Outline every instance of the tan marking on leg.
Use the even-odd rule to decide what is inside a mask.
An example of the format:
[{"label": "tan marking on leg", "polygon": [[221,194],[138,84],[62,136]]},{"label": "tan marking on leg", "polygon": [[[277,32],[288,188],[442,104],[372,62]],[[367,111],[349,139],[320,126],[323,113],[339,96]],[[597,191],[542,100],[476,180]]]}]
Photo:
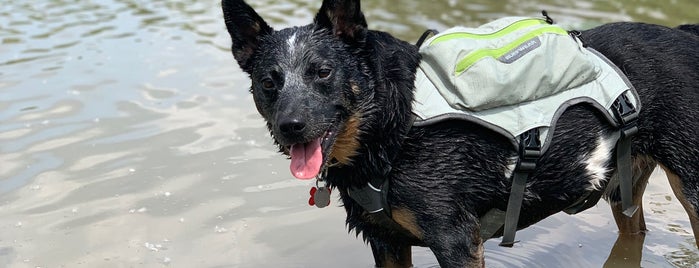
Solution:
[{"label": "tan marking on leg", "polygon": [[355,115],[350,117],[342,130],[338,135],[334,144],[330,155],[330,159],[335,159],[341,164],[345,165],[350,163],[352,157],[356,155],[359,147],[359,142],[358,138],[359,134],[359,129],[360,121],[359,117]]},{"label": "tan marking on leg", "polygon": [[414,215],[409,209],[403,208],[393,208],[391,215],[394,221],[400,225],[400,226],[409,231],[412,235],[421,240],[423,239],[423,232],[417,223]]},{"label": "tan marking on leg", "polygon": [[621,202],[611,203],[612,212],[619,231],[619,235],[639,234],[647,231],[644,218],[642,200],[643,202],[643,195],[647,182],[656,166],[656,162],[651,157],[638,157],[633,159],[633,178],[635,184],[632,190],[633,200],[632,199],[634,205],[638,206],[638,211],[631,217],[624,216]]},{"label": "tan marking on leg", "polygon": [[611,205],[613,215],[620,234],[621,235],[638,234],[647,231],[645,223],[644,216],[642,200],[642,195],[646,185],[645,183],[642,185],[637,186],[639,187],[634,187],[633,192],[633,204],[639,207],[637,211],[632,217],[624,216],[621,201]]},{"label": "tan marking on leg", "polygon": [[476,258],[478,261],[470,265],[472,267],[485,268],[484,253],[484,247],[482,241],[481,241],[476,251]]},{"label": "tan marking on leg", "polygon": [[666,173],[667,178],[675,196],[684,208],[688,215],[695,239],[695,243],[699,246],[699,216],[697,213],[696,209],[687,199],[683,192],[684,188],[681,180],[679,176],[671,170],[663,165],[660,165]]}]

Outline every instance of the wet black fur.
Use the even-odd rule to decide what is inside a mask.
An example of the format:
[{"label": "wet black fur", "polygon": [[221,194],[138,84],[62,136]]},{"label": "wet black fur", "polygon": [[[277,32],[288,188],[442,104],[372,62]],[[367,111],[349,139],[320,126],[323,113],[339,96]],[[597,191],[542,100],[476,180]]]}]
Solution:
[{"label": "wet black fur", "polygon": [[[360,118],[357,154],[350,165],[333,165],[328,168],[327,179],[339,192],[347,212],[347,224],[372,244],[378,266],[388,257],[400,263],[405,249],[416,245],[431,247],[442,267],[462,267],[466,265],[482,265],[482,242],[479,236],[479,217],[492,208],[505,210],[511,180],[504,175],[509,159],[517,154],[506,139],[483,127],[464,121],[448,121],[424,127],[411,127],[411,106],[414,75],[420,58],[416,47],[382,32],[367,29],[358,1],[325,0],[313,24],[274,31],[242,0],[224,0],[222,4],[226,23],[233,42],[232,51],[241,68],[250,74],[255,102],[281,152],[287,152],[289,144],[306,142],[321,135],[327,130],[334,135],[344,130],[346,121],[353,116]],[[633,154],[636,159],[647,156],[667,167],[682,178],[684,193],[690,203],[699,209],[699,118],[699,25],[686,25],[676,29],[640,23],[614,23],[583,32],[582,40],[605,55],[624,71],[639,92],[643,105],[639,121],[640,132],[634,139]],[[524,228],[566,208],[584,194],[590,183],[582,158],[594,149],[600,136],[615,131],[599,112],[585,105],[577,105],[568,109],[558,121],[551,146],[541,159],[527,186],[519,226]],[[375,176],[385,176],[390,182],[388,201],[392,208],[404,208],[412,213],[422,233],[422,240],[394,223],[382,221],[367,213],[347,195],[350,186],[362,186]],[[324,157],[328,157],[334,141],[332,137],[323,143]],[[294,34],[297,45],[292,55],[288,41]],[[290,121],[303,123],[293,131],[288,130]],[[319,75],[322,69],[331,69],[329,77]],[[613,174],[614,161],[610,161],[608,176]],[[264,88],[265,80],[273,84],[273,88]],[[618,202],[616,195],[612,194],[611,201]],[[353,84],[361,90],[354,93]]]}]

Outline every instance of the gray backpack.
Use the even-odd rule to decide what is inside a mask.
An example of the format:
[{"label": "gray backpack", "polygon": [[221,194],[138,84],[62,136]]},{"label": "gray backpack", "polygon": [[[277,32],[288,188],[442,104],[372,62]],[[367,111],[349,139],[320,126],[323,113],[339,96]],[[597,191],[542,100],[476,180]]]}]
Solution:
[{"label": "gray backpack", "polygon": [[[485,240],[502,230],[504,234],[501,246],[512,246],[527,178],[535,169],[538,158],[548,147],[556,121],[568,106],[586,102],[604,113],[610,123],[620,129],[617,144],[618,173],[621,186],[622,205],[627,215],[632,215],[636,211],[631,201],[631,178],[630,161],[630,138],[637,130],[635,121],[642,106],[635,90],[623,73],[605,57],[591,48],[586,48],[580,39],[547,19],[516,17],[505,17],[476,28],[454,27],[428,39],[418,48],[423,59],[416,73],[414,111],[416,117],[415,126],[423,126],[444,120],[459,119],[478,123],[497,132],[510,139],[518,153],[516,167],[513,173],[507,212],[494,209],[481,218],[481,234]],[[604,189],[591,192],[565,211],[572,214],[596,205]]]}]

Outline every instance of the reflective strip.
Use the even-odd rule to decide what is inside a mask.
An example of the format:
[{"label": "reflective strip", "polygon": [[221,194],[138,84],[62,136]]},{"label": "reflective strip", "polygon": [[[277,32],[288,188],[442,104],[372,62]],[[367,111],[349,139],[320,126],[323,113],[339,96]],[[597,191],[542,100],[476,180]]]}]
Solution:
[{"label": "reflective strip", "polygon": [[456,39],[492,39],[496,38],[501,37],[519,29],[527,27],[540,25],[544,24],[548,24],[545,20],[539,19],[525,19],[513,23],[495,32],[491,33],[486,33],[482,34],[461,32],[451,33],[440,36],[431,41],[429,45],[434,45],[439,43]]},{"label": "reflective strip", "polygon": [[568,35],[567,31],[557,26],[548,26],[530,32],[503,47],[494,49],[480,49],[472,51],[457,63],[455,69],[455,74],[458,76],[478,61],[486,57],[498,58],[508,53],[512,50],[518,47],[524,43],[538,36],[548,33],[562,35]]}]

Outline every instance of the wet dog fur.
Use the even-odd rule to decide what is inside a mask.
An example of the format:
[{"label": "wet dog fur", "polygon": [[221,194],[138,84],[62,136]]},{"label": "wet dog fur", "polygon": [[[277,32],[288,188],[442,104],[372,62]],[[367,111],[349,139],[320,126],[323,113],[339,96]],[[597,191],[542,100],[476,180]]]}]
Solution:
[{"label": "wet dog fur", "polygon": [[[484,267],[483,242],[480,237],[479,218],[492,208],[506,209],[513,166],[510,160],[517,154],[506,139],[483,127],[469,122],[453,120],[420,127],[411,127],[411,110],[415,72],[420,60],[417,48],[384,32],[369,30],[358,0],[324,0],[312,24],[275,31],[243,0],[223,0],[222,5],[226,25],[232,39],[232,52],[240,67],[250,75],[252,93],[257,107],[281,152],[289,155],[294,147],[320,149],[322,157],[321,169],[327,172],[326,179],[339,193],[347,213],[347,226],[361,234],[371,246],[378,267],[410,267],[411,261],[410,246],[427,246],[433,251],[441,267]],[[643,107],[638,121],[639,133],[633,138],[634,180],[634,200],[637,206],[651,172],[658,164],[667,172],[674,193],[687,211],[697,242],[699,238],[699,73],[699,25],[685,25],[675,28],[639,23],[612,23],[582,32],[582,41],[605,55],[623,70],[638,91]],[[538,162],[538,168],[528,181],[518,228],[524,228],[566,208],[591,189],[608,185],[615,172],[614,144],[609,141],[616,131],[598,111],[583,103],[567,109],[558,121],[550,147]],[[392,220],[385,221],[367,212],[348,196],[348,187],[361,187],[375,176],[383,176],[389,180],[388,202],[392,209]],[[643,233],[645,228],[642,211],[631,218],[622,216],[617,188],[606,194],[621,233]],[[314,177],[315,171],[297,170],[297,177]],[[301,150],[310,162],[314,152]]]}]

